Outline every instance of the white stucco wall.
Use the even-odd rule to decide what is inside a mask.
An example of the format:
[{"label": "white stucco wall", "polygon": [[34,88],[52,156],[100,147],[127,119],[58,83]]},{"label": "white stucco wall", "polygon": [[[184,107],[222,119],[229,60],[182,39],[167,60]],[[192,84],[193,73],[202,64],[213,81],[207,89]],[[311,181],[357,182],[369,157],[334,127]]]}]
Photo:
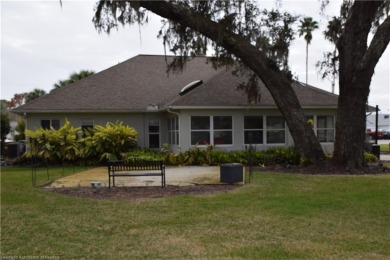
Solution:
[{"label": "white stucco wall", "polygon": [[[276,109],[249,109],[225,110],[203,110],[199,109],[189,110],[174,110],[175,113],[179,113],[180,130],[179,145],[177,146],[171,146],[172,150],[176,151],[180,150],[184,151],[193,147],[191,144],[191,116],[232,116],[233,122],[233,145],[216,145],[215,149],[236,150],[242,150],[247,146],[244,142],[244,116],[281,116],[280,112]],[[290,146],[294,145],[294,142],[286,124],[285,143],[283,144],[264,144],[255,146],[257,150],[265,150],[272,147],[283,146]],[[336,111],[335,110],[311,109],[306,109],[306,115],[311,116],[311,115],[320,116],[330,115],[334,116]],[[321,143],[325,153],[333,153],[334,145],[333,143]],[[202,145],[198,146],[202,148]]]},{"label": "white stucco wall", "polygon": [[41,127],[41,120],[54,120],[52,119],[60,120],[60,125],[63,125],[66,119],[70,122],[70,124],[76,127],[81,127],[82,120],[87,119],[93,120],[95,125],[105,125],[109,122],[123,122],[124,125],[130,126],[136,129],[138,133],[138,145],[142,147],[148,147],[148,121],[151,119],[155,119],[160,121],[160,144],[167,141],[161,137],[168,135],[167,134],[166,116],[158,113],[126,113],[128,114],[120,113],[86,113],[64,114],[57,113],[55,114],[26,114],[27,122],[26,129],[33,130]]},{"label": "white stucco wall", "polygon": [[[41,120],[55,119],[59,120],[62,126],[67,118],[74,127],[81,127],[82,119],[89,119],[94,121],[94,125],[104,125],[108,122],[122,121],[124,125],[128,125],[136,129],[138,133],[138,145],[141,147],[149,147],[148,132],[148,124],[149,120],[159,120],[160,126],[160,146],[168,142],[168,117],[178,117],[179,123],[179,145],[175,146],[171,145],[170,148],[173,151],[185,151],[193,147],[191,144],[191,116],[232,116],[233,124],[233,145],[216,145],[215,149],[236,150],[240,150],[245,149],[246,145],[244,142],[244,116],[281,116],[280,112],[276,109],[254,109],[250,107],[243,109],[216,109],[212,110],[208,109],[176,110],[173,109],[168,112],[122,113],[79,113],[67,114],[63,113],[29,114],[26,115],[27,120],[26,129],[33,130],[41,126]],[[286,125],[285,143],[281,144],[267,144],[257,145],[256,150],[263,150],[277,146],[292,146],[294,143],[290,133]],[[317,115],[335,115],[336,109],[305,109],[306,116]],[[321,143],[325,153],[333,153],[333,143]]]}]

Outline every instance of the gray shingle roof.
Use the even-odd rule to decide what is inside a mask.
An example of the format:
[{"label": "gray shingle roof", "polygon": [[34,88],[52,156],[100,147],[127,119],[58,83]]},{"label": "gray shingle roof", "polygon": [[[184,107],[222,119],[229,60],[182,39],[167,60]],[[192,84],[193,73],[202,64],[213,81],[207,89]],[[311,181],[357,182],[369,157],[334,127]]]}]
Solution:
[{"label": "gray shingle roof", "polygon": [[[145,111],[148,105],[158,105],[160,110],[172,106],[178,106],[182,107],[189,106],[206,106],[210,107],[221,106],[248,106],[247,97],[243,92],[235,90],[238,85],[246,79],[233,76],[230,71],[224,69],[214,70],[205,57],[198,57],[188,62],[184,70],[180,73],[166,73],[167,67],[165,56],[145,55],[140,55],[81,80],[28,103],[13,110],[17,113],[28,112],[77,112],[99,111],[103,112],[124,111]],[[292,83],[302,106],[330,106],[335,107],[337,103],[337,96],[313,87],[302,85],[298,83]],[[267,89],[261,84],[261,101],[255,106],[275,106],[273,99]],[[204,83],[180,97],[179,93],[183,87],[196,80],[202,80]]]}]

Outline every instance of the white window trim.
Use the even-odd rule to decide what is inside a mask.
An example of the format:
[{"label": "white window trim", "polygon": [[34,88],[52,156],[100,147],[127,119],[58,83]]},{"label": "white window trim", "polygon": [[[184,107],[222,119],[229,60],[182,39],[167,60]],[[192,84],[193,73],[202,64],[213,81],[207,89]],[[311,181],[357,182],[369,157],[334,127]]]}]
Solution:
[{"label": "white window trim", "polygon": [[[264,125],[264,115],[259,116],[255,115],[244,115],[243,118],[244,122],[243,127],[243,141],[244,145],[251,145],[260,146],[266,144],[264,143],[265,139],[264,132],[265,132]],[[245,132],[248,131],[262,131],[263,142],[261,143],[246,143],[245,140]],[[262,129],[246,129],[245,126],[245,117],[257,117],[262,118]]]},{"label": "white window trim", "polygon": [[[321,145],[322,144],[333,144],[335,140],[335,127],[336,123],[335,120],[335,116],[333,115],[314,115],[314,125],[313,129],[317,138],[318,138],[318,130],[333,130],[333,142],[323,142],[319,141]],[[318,128],[317,125],[318,120],[317,118],[318,116],[327,117],[332,117],[333,119],[333,128]]]},{"label": "white window trim", "polygon": [[[209,145],[215,146],[218,147],[230,147],[234,146],[234,116],[232,115],[190,115],[189,125],[190,133],[190,146],[193,147],[197,146],[200,147],[204,147],[208,146],[205,144],[201,144],[195,145],[191,144],[191,138],[192,132],[209,132],[210,136],[210,141]],[[214,131],[231,131],[232,133],[232,143],[230,144],[219,144],[215,145],[214,142]],[[193,117],[209,117],[210,128],[208,129],[200,129],[192,130],[191,125],[192,116]],[[214,116],[217,117],[230,117],[232,120],[232,128],[231,130],[225,129],[214,129]]]},{"label": "white window trim", "polygon": [[[180,144],[180,123],[178,115],[177,117],[172,117],[168,118],[168,144],[172,146],[179,146]],[[176,137],[175,133],[177,133],[177,143],[174,144],[169,142],[169,140],[172,133],[173,135],[171,136]],[[175,127],[177,123],[177,129],[170,129],[171,120],[174,120],[176,124],[175,123]]]},{"label": "white window trim", "polygon": [[57,130],[61,128],[61,120],[59,119],[53,118],[51,119],[40,119],[40,125],[42,128],[42,121],[49,121],[50,123],[49,129],[53,128],[53,121],[58,121],[59,123],[59,128],[55,130]]},{"label": "white window trim", "polygon": [[[264,142],[263,145],[269,146],[273,146],[286,145],[287,143],[287,126],[283,116],[275,115],[264,115],[263,122],[263,127],[264,129],[263,134],[263,138]],[[268,143],[267,134],[268,131],[282,131],[280,130],[284,130],[284,142],[280,143]],[[267,121],[268,117],[282,117],[284,121],[284,129],[272,129],[268,130],[267,125]]]},{"label": "white window trim", "polygon": [[[149,149],[160,149],[162,145],[161,142],[161,120],[159,119],[149,119],[147,125],[148,134],[147,137],[147,145]],[[150,135],[158,135],[159,139],[159,147],[157,148],[150,148]],[[159,131],[157,132],[151,132],[149,131],[150,121],[155,121],[153,120],[158,121],[158,123]]]}]

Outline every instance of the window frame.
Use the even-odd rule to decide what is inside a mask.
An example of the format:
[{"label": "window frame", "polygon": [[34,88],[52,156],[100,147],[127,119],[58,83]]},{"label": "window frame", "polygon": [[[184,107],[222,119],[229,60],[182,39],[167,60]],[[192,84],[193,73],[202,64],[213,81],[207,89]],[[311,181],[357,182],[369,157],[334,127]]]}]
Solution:
[{"label": "window frame", "polygon": [[179,116],[175,117],[168,118],[168,144],[171,145],[179,146],[180,142],[179,140],[180,136],[179,127]]},{"label": "window frame", "polygon": [[[244,120],[243,129],[244,135],[243,137],[244,141],[244,145],[263,145],[264,143],[264,131],[265,133],[264,126],[264,116],[250,115],[244,115]],[[261,128],[247,128],[246,125],[246,118],[256,118],[261,119]],[[246,139],[246,133],[250,133],[248,132],[260,132],[261,140],[261,142],[247,142]]]},{"label": "window frame", "polygon": [[[317,115],[315,116],[316,120],[315,125],[315,130],[314,128],[318,141],[321,143],[334,143],[335,141],[335,119],[334,115]],[[332,126],[330,127],[326,126],[324,127],[320,127],[318,126],[319,122],[319,117],[324,117],[327,119],[331,118],[332,120]],[[320,135],[325,137],[325,141],[319,139],[319,131],[325,131],[325,135]],[[328,131],[333,131],[331,141],[329,141],[329,139]],[[328,124],[328,122],[326,119],[326,124]]]},{"label": "window frame", "polygon": [[[265,116],[265,131],[264,136],[265,134],[265,140],[264,144],[269,145],[285,145],[287,136],[286,133],[286,123],[282,115],[272,115],[270,116]],[[284,138],[283,142],[274,142],[270,143],[268,134],[274,132],[283,132]],[[270,118],[281,118],[283,121],[283,128],[269,128],[269,127],[268,123]]]},{"label": "window frame", "polygon": [[[52,128],[55,130],[59,130],[61,127],[61,121],[58,119],[42,119],[41,118],[40,123],[42,129],[46,129],[50,130]],[[47,121],[49,122],[49,126],[47,127],[46,125],[44,128],[43,123],[43,121]],[[52,123],[54,122],[58,123],[58,127],[57,124]]]},{"label": "window frame", "polygon": [[[209,115],[205,116],[201,115],[191,115],[189,120],[190,128],[189,126],[190,132],[190,145],[193,146],[204,146],[208,145],[219,146],[233,146],[234,144],[234,117],[231,115]],[[208,124],[205,128],[197,129],[193,129],[193,118],[195,118],[198,117],[208,118]],[[221,118],[225,117],[230,119],[230,120],[229,124],[230,128],[215,128],[216,123],[215,119],[219,117]],[[222,132],[229,133],[230,133],[230,139],[231,143],[216,143],[216,139],[215,139],[218,135],[220,133],[224,133]],[[195,133],[203,133],[207,135],[209,140],[202,143],[197,143],[199,142],[194,143],[193,140],[193,134]]]},{"label": "window frame", "polygon": [[[161,147],[161,135],[160,137],[161,131],[161,123],[159,119],[150,119],[149,118],[147,127],[148,131],[148,148],[153,149],[160,149]],[[158,136],[158,147],[151,147],[151,143],[150,140],[151,136]],[[150,127],[152,126],[156,126],[158,127],[158,131],[151,131]],[[151,125],[151,123],[156,123],[157,121],[157,125]]]},{"label": "window frame", "polygon": [[[88,130],[90,129],[94,129],[95,123],[94,119],[90,119],[84,118],[86,119],[81,119],[81,129],[83,137],[87,136],[86,135],[87,130],[90,134],[92,132]],[[85,123],[88,122],[89,124]],[[89,123],[92,122],[92,124]]]}]

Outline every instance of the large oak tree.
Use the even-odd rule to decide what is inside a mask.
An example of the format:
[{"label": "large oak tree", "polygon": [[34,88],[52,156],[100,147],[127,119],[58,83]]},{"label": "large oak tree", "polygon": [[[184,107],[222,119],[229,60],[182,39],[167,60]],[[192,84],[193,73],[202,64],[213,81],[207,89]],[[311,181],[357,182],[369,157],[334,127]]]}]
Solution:
[{"label": "large oak tree", "polygon": [[[354,1],[348,12],[347,18],[340,38],[337,43],[337,47],[339,52],[339,86],[340,90],[338,106],[338,112],[336,124],[336,137],[335,144],[334,159],[337,163],[346,165],[351,168],[361,168],[363,161],[363,157],[366,121],[366,112],[371,80],[375,70],[375,67],[388,45],[390,38],[390,16],[384,17],[380,23],[380,17],[385,7],[389,7],[390,1]],[[368,39],[370,32],[375,29],[375,33],[368,46]]]},{"label": "large oak tree", "polygon": [[[232,58],[252,70],[264,83],[270,92],[285,119],[294,140],[295,145],[300,153],[304,158],[316,161],[324,159],[324,155],[320,145],[311,127],[307,124],[302,110],[295,93],[291,87],[291,82],[272,59],[267,54],[268,48],[263,48],[264,36],[261,32],[262,24],[257,19],[259,13],[255,2],[247,1],[115,1],[109,0],[97,2],[94,20],[97,29],[108,32],[119,23],[127,24],[147,22],[147,10],[167,19],[165,22],[166,28],[159,34],[172,49],[180,53],[182,59],[176,59],[176,64],[182,64],[185,60],[184,55],[204,55],[209,45],[213,46],[219,61],[230,63]],[[367,48],[368,35],[376,17],[377,11],[385,5],[387,1],[357,1],[352,4],[338,47],[340,55],[340,88],[339,109],[336,128],[336,138],[334,158],[336,162],[355,168],[362,167],[365,127],[365,113],[371,79],[376,64],[388,44],[390,35],[390,18],[386,18],[383,23],[379,24],[375,36]]]}]

